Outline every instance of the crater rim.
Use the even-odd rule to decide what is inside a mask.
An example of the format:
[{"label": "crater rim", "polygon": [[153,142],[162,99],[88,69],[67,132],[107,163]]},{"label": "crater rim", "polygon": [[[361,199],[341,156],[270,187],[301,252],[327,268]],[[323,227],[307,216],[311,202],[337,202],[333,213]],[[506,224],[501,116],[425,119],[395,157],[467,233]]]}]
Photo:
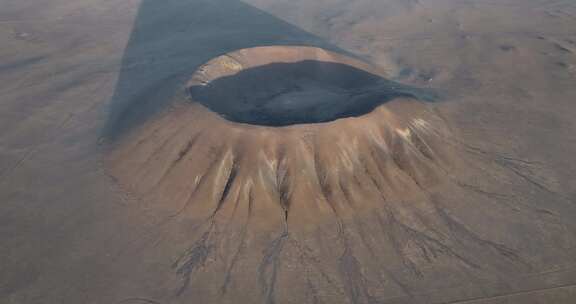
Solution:
[{"label": "crater rim", "polygon": [[397,89],[394,82],[387,80],[385,71],[379,67],[343,54],[312,46],[260,46],[233,51],[216,57],[197,68],[185,88],[192,102],[198,103],[224,119],[233,122],[259,126],[278,127],[302,124],[326,123],[343,118],[363,116],[381,104],[400,95],[408,95]]}]

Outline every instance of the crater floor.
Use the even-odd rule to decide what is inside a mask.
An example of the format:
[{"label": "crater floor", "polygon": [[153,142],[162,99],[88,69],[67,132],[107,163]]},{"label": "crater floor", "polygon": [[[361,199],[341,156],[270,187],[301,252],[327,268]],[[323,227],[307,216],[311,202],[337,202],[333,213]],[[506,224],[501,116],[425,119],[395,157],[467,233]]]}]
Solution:
[{"label": "crater floor", "polygon": [[346,117],[359,116],[368,113],[378,106],[396,97],[417,95],[418,90],[386,79],[378,73],[378,69],[364,62],[318,48],[295,46],[269,46],[241,50],[230,53],[214,59],[199,68],[187,86],[193,102],[198,102],[231,121],[257,125],[282,126],[297,124],[326,122]]}]

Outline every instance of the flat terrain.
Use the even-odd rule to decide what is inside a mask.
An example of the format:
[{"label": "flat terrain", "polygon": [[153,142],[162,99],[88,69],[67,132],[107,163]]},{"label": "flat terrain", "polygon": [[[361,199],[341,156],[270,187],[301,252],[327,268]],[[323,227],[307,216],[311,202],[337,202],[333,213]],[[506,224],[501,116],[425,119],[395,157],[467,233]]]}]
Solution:
[{"label": "flat terrain", "polygon": [[[576,289],[576,2],[569,0],[133,0],[0,0],[0,303],[18,304],[49,303],[159,304],[175,303],[576,303]],[[283,127],[247,125],[230,122],[188,99],[185,88],[192,74],[207,61],[235,50],[270,45],[299,45],[319,47],[357,59],[381,69],[390,81],[437,92],[437,102],[425,103],[408,98],[393,99],[369,113],[325,123]]]}]

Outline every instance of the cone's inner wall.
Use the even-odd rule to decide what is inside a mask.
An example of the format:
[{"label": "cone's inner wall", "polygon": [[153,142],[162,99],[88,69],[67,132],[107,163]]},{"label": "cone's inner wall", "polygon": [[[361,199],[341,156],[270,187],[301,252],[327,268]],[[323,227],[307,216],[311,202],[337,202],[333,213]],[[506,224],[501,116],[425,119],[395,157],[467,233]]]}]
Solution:
[{"label": "cone's inner wall", "polygon": [[202,104],[230,121],[257,125],[282,126],[295,124],[327,122],[341,118],[361,115],[371,111],[380,104],[398,95],[388,84],[386,80],[381,77],[346,64],[309,60],[292,63],[275,63],[244,69],[235,74],[214,79],[202,85],[194,85],[188,88],[190,94],[193,100]]}]

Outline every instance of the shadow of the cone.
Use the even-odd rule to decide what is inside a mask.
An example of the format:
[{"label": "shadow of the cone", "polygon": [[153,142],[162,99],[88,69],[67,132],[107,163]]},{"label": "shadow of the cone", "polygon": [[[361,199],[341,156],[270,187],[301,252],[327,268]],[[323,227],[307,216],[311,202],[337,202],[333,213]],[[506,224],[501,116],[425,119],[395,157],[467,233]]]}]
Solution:
[{"label": "shadow of the cone", "polygon": [[109,107],[109,115],[105,130],[105,136],[113,139],[123,132],[137,125],[166,106],[198,66],[212,58],[237,49],[266,45],[301,45],[316,46],[342,53],[346,52],[324,41],[320,38],[302,30],[265,12],[237,0],[167,0],[163,1],[143,0],[128,44],[123,57],[121,70],[114,94]]},{"label": "shadow of the cone", "polygon": [[250,47],[272,45],[293,45],[314,46],[350,56],[359,57],[329,43],[322,39],[257,8],[237,0],[142,0],[132,32],[122,60],[120,73],[112,99],[109,104],[108,117],[103,136],[113,140],[128,130],[140,124],[156,113],[168,106],[175,94],[182,93],[186,81],[200,65],[213,58],[231,51]]}]

